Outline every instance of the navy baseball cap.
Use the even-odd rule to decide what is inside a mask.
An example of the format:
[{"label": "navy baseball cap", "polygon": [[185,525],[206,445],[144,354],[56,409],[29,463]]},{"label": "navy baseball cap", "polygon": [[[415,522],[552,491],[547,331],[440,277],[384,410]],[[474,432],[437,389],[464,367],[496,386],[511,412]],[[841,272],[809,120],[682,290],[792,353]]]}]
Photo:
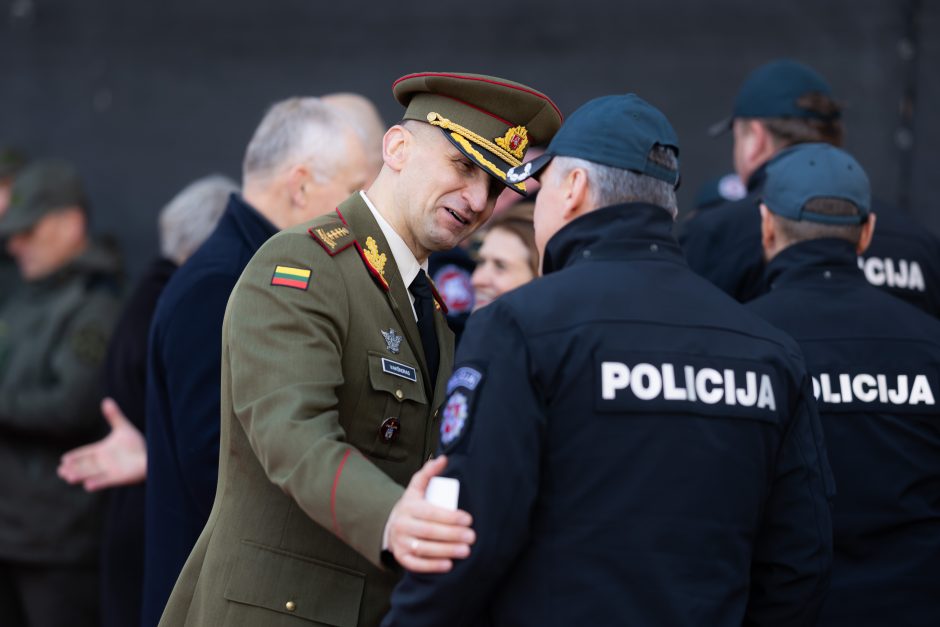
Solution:
[{"label": "navy baseball cap", "polygon": [[780,59],[763,65],[751,73],[740,88],[734,102],[732,115],[713,125],[709,130],[709,135],[716,136],[730,130],[734,118],[783,118],[824,119],[828,117],[816,111],[800,107],[796,101],[808,94],[817,93],[827,96],[832,95],[830,86],[822,76],[810,67],[790,59]]},{"label": "navy baseball cap", "polygon": [[[826,143],[807,143],[794,146],[782,152],[768,164],[766,171],[766,179],[761,200],[776,215],[796,221],[802,220],[835,225],[852,225],[864,223],[870,214],[870,186],[868,177],[859,163],[845,151]],[[859,210],[856,215],[826,215],[808,211],[805,207],[808,202],[818,198],[833,198],[851,202]]]},{"label": "navy baseball cap", "polygon": [[529,162],[510,169],[507,173],[507,180],[512,183],[518,183],[538,174],[556,156],[575,157],[603,165],[632,171],[659,179],[678,187],[680,173],[649,160],[649,153],[656,145],[669,147],[679,152],[678,139],[672,126],[661,112],[635,94],[601,96],[584,104],[568,118],[551,141],[544,154]]}]

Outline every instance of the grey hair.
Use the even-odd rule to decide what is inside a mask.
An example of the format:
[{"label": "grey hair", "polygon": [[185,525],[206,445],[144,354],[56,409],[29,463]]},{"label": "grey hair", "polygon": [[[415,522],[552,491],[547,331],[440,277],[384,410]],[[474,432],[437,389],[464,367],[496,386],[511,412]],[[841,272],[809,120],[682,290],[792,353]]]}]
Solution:
[{"label": "grey hair", "polygon": [[[649,176],[624,169],[604,165],[574,157],[559,156],[554,159],[557,176],[564,177],[573,170],[579,168],[584,170],[590,183],[591,200],[597,208],[630,202],[643,202],[653,204],[664,208],[675,218],[678,212],[676,195],[674,187],[671,183]],[[650,152],[649,158],[656,163],[673,171],[678,171],[678,160],[673,150],[662,146],[655,146]]]},{"label": "grey hair", "polygon": [[377,172],[384,162],[383,157],[383,139],[386,127],[377,108],[371,100],[359,94],[347,92],[340,92],[323,96],[321,101],[333,107],[350,122],[354,130],[365,148],[367,158]]},{"label": "grey hair", "polygon": [[243,184],[252,179],[265,179],[275,174],[281,168],[300,163],[308,164],[314,177],[318,182],[326,182],[335,174],[345,155],[350,137],[358,138],[347,117],[332,106],[315,97],[294,97],[274,104],[269,109],[256,130],[246,150],[243,165]]},{"label": "grey hair", "polygon": [[216,174],[197,179],[180,191],[159,213],[160,248],[162,255],[180,265],[201,245],[214,229],[226,206],[230,194],[239,190],[237,184],[227,177]]}]

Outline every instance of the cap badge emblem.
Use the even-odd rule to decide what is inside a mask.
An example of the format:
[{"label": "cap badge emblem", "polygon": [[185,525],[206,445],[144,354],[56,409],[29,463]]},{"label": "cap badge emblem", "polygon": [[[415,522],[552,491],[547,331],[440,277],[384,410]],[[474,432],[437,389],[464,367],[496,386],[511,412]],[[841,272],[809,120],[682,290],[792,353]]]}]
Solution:
[{"label": "cap badge emblem", "polygon": [[506,150],[519,159],[523,158],[528,144],[527,129],[522,126],[517,126],[507,130],[504,136],[495,139],[496,144]]},{"label": "cap badge emblem", "polygon": [[391,354],[398,354],[400,351],[400,345],[403,339],[401,335],[397,334],[393,327],[386,331],[379,329],[386,343],[387,349]]}]

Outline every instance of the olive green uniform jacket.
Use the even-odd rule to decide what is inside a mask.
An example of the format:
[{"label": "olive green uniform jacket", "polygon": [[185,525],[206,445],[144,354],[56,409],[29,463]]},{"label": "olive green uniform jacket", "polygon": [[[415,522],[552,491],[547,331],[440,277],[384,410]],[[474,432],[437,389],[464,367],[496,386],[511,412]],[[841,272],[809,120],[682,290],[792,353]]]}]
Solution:
[{"label": "olive green uniform jacket", "polygon": [[70,486],[56,475],[61,455],[74,447],[99,439],[107,427],[100,413],[100,370],[110,334],[120,310],[120,261],[114,250],[93,243],[86,251],[61,270],[38,281],[25,283],[0,311],[0,560],[34,564],[71,564],[96,562],[100,531],[100,495],[86,493],[81,485]]},{"label": "olive green uniform jacket", "polygon": [[[407,292],[382,231],[358,193],[330,214],[272,237],[255,255],[232,292],[223,323],[220,473],[215,501],[207,524],[181,574],[161,620],[160,626],[227,626],[378,625],[399,574],[384,567],[381,548],[384,526],[406,483],[438,446],[438,412],[453,359],[453,336],[440,309],[434,315],[441,356],[436,388],[431,390],[419,333]],[[389,419],[398,420],[397,432],[388,430]]]}]

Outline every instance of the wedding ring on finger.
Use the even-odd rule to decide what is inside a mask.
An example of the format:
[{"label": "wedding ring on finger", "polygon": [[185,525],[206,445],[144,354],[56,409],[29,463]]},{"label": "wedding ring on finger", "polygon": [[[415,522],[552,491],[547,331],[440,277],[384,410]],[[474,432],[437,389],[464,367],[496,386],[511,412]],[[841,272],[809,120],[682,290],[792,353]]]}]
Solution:
[{"label": "wedding ring on finger", "polygon": [[418,551],[419,544],[419,540],[415,538],[411,539],[410,547],[412,551],[415,555]]}]

